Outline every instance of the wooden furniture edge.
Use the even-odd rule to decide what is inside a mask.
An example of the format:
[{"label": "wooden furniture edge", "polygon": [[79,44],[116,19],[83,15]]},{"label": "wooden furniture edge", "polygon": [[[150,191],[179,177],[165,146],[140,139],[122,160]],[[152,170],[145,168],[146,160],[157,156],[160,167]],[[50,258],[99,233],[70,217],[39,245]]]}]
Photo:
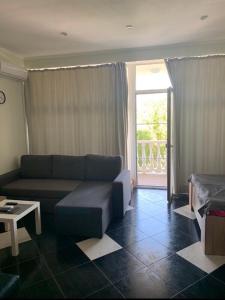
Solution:
[{"label": "wooden furniture edge", "polygon": [[196,198],[197,197],[196,192],[196,190],[194,186],[190,181],[189,183],[189,203],[191,210],[195,212],[196,217],[201,231],[201,243],[205,254],[208,255],[225,255],[225,218],[216,216],[203,215],[203,217],[202,218],[198,212],[199,207],[197,205],[198,202]]},{"label": "wooden furniture edge", "polygon": [[206,216],[205,227],[205,254],[208,255],[225,255],[225,219],[224,217],[214,216]]},{"label": "wooden furniture edge", "polygon": [[190,181],[189,184],[189,204],[192,212],[193,211],[194,211],[192,203],[194,202],[192,202],[193,200],[193,185]]}]

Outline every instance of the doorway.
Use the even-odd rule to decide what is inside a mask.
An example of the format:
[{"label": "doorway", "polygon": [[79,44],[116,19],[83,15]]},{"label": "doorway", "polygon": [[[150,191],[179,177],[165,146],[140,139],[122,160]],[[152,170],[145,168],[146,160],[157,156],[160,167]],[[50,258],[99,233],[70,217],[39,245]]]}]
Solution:
[{"label": "doorway", "polygon": [[166,149],[167,139],[167,93],[161,93],[141,94],[137,94],[136,99],[136,119],[137,121],[136,126],[137,148],[137,177],[138,185],[142,186],[146,186],[166,188],[167,184],[167,153]]},{"label": "doorway", "polygon": [[170,81],[164,61],[151,62],[153,63],[137,64],[136,67],[136,159],[137,181],[137,185],[140,187],[157,188],[167,188],[167,134],[168,122],[167,117],[168,113],[167,108],[167,89],[170,85]]}]

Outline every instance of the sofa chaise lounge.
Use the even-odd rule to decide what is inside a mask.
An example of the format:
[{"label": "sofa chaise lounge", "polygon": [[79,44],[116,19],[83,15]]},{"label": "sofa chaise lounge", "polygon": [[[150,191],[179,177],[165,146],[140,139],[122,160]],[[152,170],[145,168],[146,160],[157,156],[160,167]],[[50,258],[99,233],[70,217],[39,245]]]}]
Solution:
[{"label": "sofa chaise lounge", "polygon": [[20,168],[0,176],[0,194],[11,199],[19,199],[40,201],[41,211],[55,214],[55,222],[58,233],[67,234],[89,237],[96,237],[101,238],[112,219],[123,218],[131,197],[130,174],[128,170],[122,170],[122,158],[119,156],[111,156],[91,155],[83,156],[55,155],[22,155]]}]

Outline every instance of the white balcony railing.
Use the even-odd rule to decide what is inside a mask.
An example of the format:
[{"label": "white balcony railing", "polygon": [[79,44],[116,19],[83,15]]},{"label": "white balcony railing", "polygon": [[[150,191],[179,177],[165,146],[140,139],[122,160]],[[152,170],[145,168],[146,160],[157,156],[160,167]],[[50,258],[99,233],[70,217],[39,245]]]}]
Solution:
[{"label": "white balcony railing", "polygon": [[167,166],[167,161],[166,140],[137,140],[137,170],[139,173],[158,174],[166,174]]}]

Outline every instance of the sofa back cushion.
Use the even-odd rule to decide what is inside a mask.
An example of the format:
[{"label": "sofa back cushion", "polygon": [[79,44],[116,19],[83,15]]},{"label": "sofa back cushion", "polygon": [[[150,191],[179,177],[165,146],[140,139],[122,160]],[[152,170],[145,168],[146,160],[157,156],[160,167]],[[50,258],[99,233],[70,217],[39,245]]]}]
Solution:
[{"label": "sofa back cushion", "polygon": [[111,156],[93,155],[91,154],[86,156],[86,167],[85,172],[86,176],[86,180],[94,180],[99,181],[97,180],[104,181],[113,181],[118,175],[121,171],[122,163],[122,157],[120,156]]},{"label": "sofa back cushion", "polygon": [[52,156],[53,160],[53,178],[83,180],[84,180],[85,176],[85,157],[83,156],[79,156],[59,155],[54,155]]},{"label": "sofa back cushion", "polygon": [[21,158],[21,177],[28,178],[51,178],[52,176],[52,159],[51,155],[23,155]]}]

